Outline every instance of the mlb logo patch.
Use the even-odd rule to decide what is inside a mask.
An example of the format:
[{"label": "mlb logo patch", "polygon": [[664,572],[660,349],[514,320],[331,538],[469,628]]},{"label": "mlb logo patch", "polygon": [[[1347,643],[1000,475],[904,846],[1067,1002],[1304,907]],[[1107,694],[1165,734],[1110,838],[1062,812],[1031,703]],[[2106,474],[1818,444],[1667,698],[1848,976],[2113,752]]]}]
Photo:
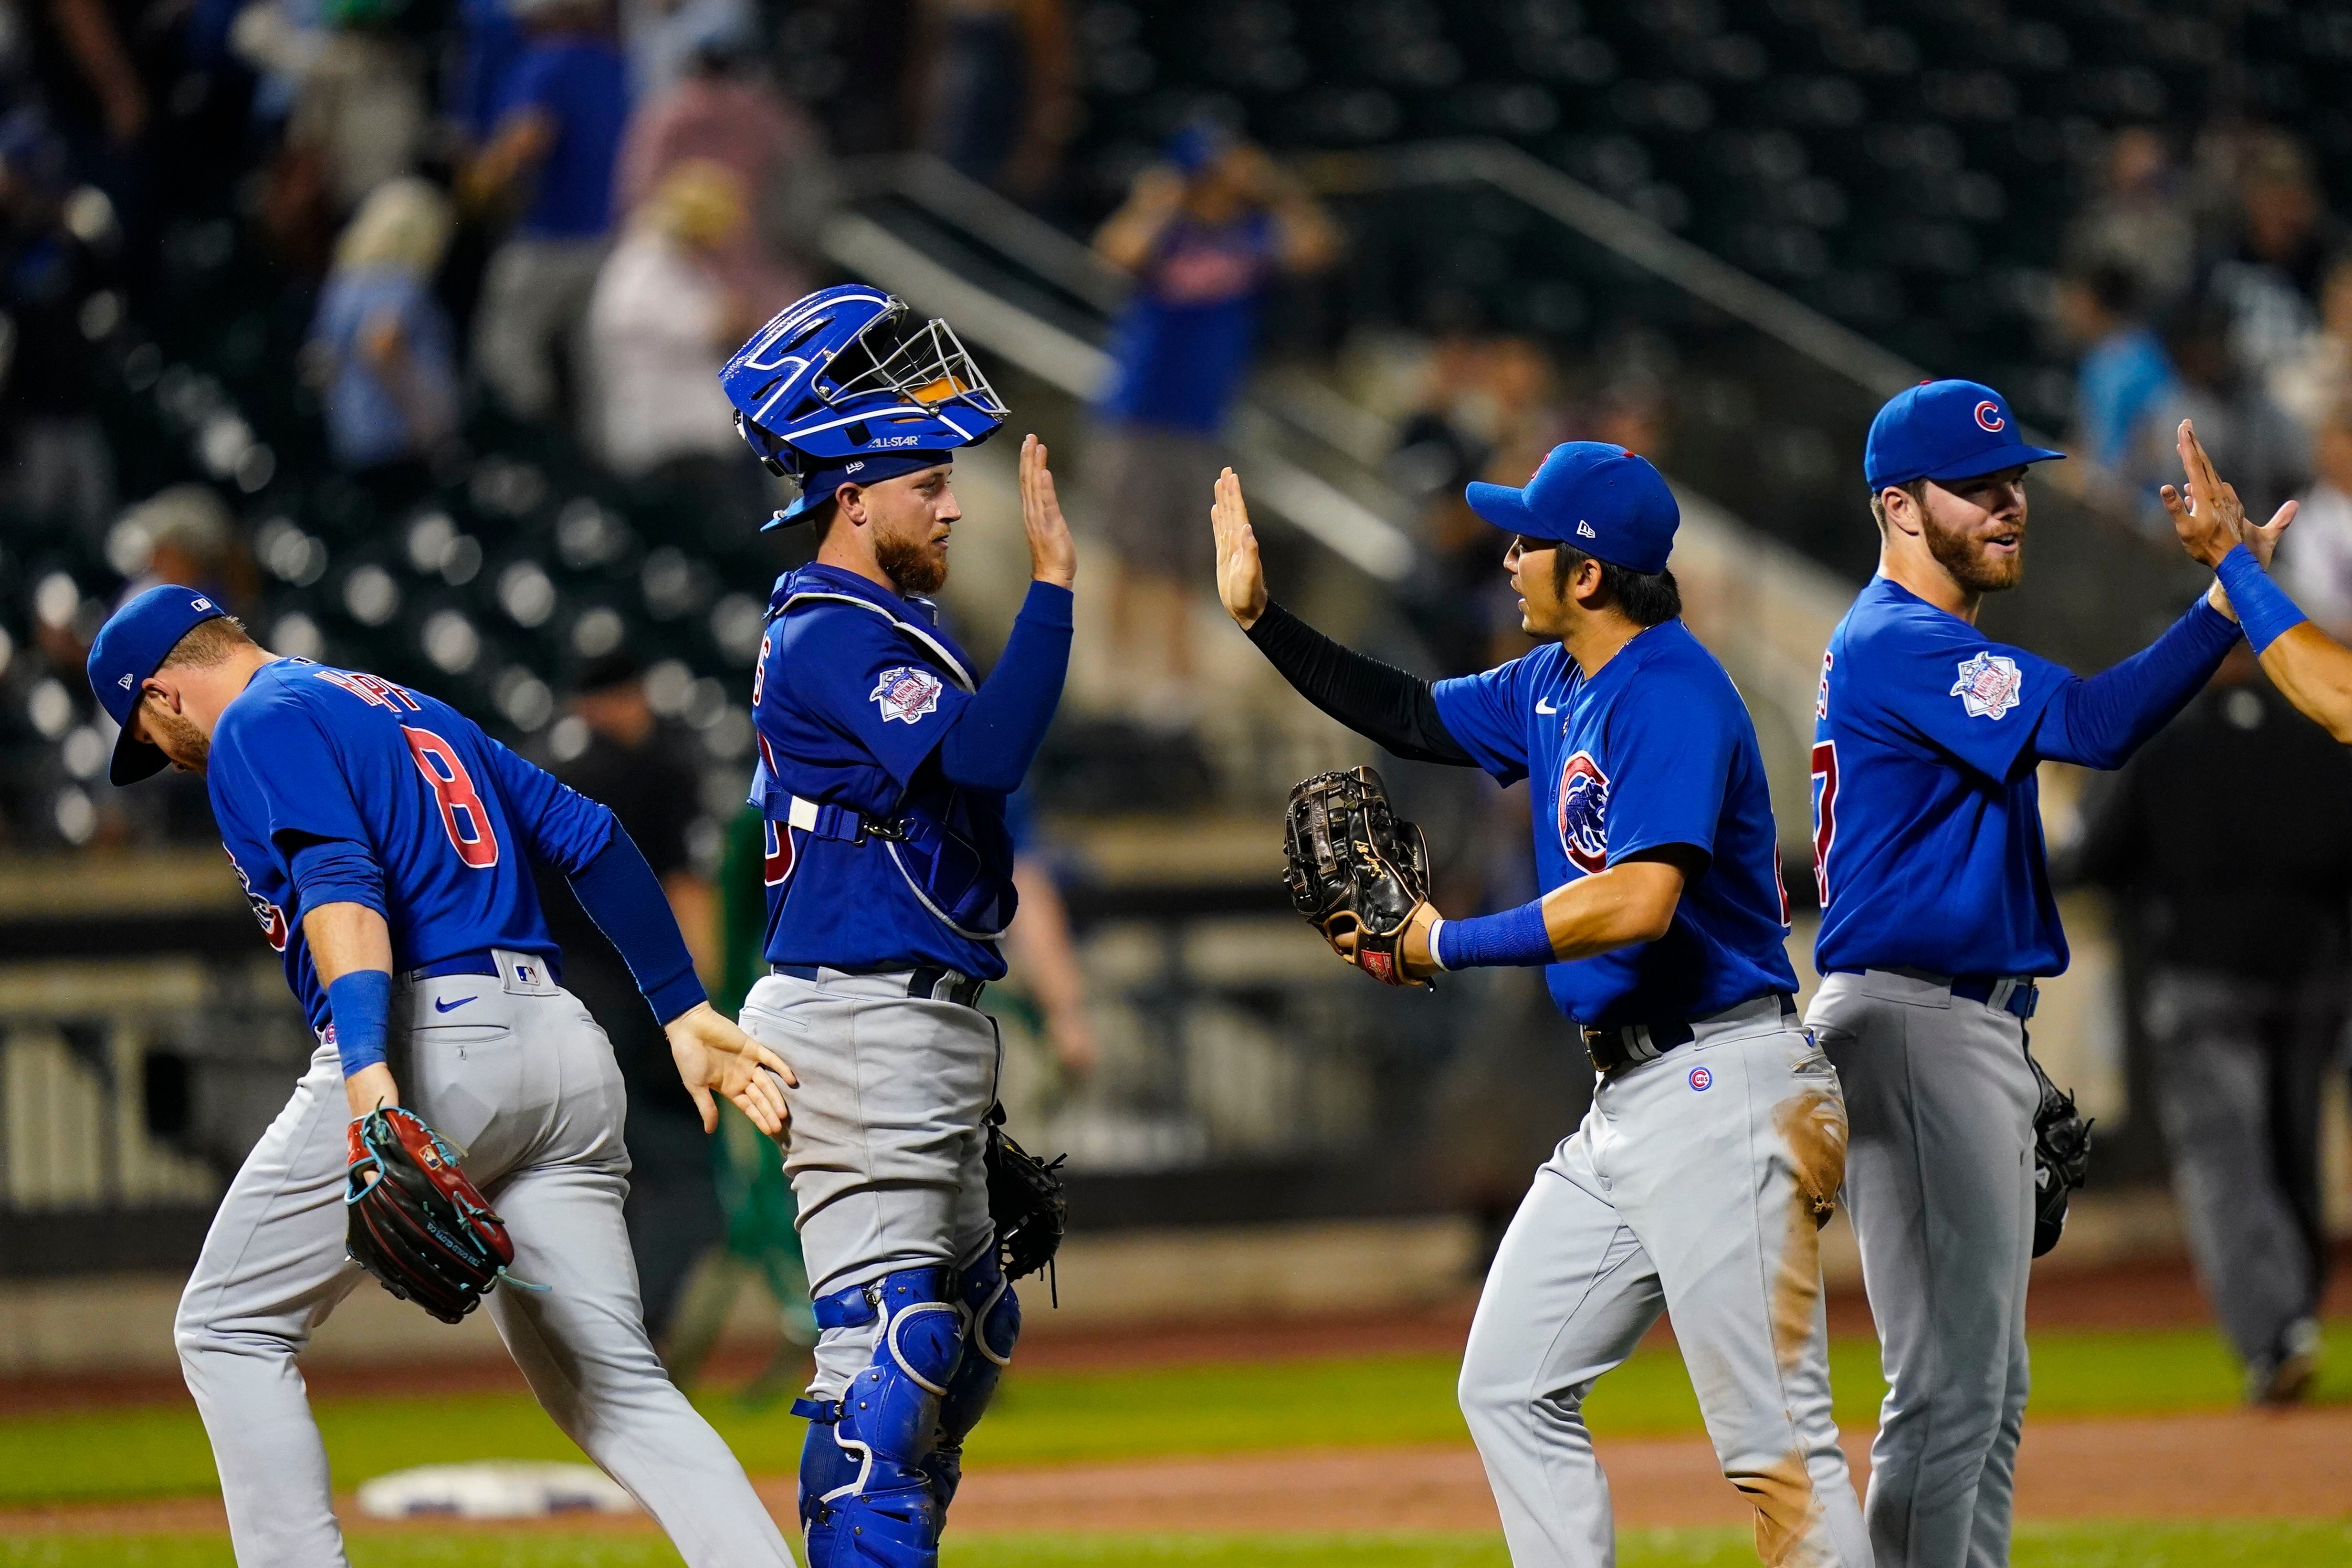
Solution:
[{"label": "mlb logo patch", "polygon": [[1688,1080],[1691,1088],[1696,1092],[1704,1092],[1712,1086],[1712,1073],[1706,1067],[1699,1066],[1690,1070]]},{"label": "mlb logo patch", "polygon": [[1948,695],[1961,697],[1967,716],[2000,719],[2019,704],[2023,675],[2013,660],[2004,655],[1992,655],[1988,649],[1957,664],[1958,678]]},{"label": "mlb logo patch", "polygon": [[940,678],[929,670],[909,666],[898,666],[883,671],[870,697],[877,702],[884,722],[903,721],[912,725],[921,717],[936,710],[944,685]]}]

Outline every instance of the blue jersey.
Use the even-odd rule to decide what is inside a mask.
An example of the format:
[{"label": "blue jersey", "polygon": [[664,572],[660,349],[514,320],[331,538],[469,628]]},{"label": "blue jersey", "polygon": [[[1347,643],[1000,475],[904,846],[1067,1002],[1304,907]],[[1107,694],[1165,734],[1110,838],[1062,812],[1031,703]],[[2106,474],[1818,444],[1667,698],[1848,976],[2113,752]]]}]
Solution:
[{"label": "blue jersey", "polygon": [[1865,587],[1828,643],[1819,690],[1811,764],[1816,877],[1824,912],[1814,956],[1820,973],[1906,967],[1943,975],[2052,976],[2064,971],[2069,958],[2045,862],[2032,743],[2045,709],[2074,679],[2069,671],[2001,643],[1881,576]]},{"label": "blue jersey", "polygon": [[223,712],[211,740],[206,786],[223,842],[252,907],[315,1030],[329,1023],[328,1001],[301,934],[303,909],[289,867],[293,853],[312,841],[342,841],[361,846],[380,869],[395,973],[490,947],[554,955],[527,861],[536,858],[573,874],[597,856],[613,831],[613,815],[485,735],[473,722],[438,700],[368,674],[286,658],[264,666]]},{"label": "blue jersey", "polygon": [[1498,781],[1532,778],[1534,843],[1538,885],[1548,892],[1661,845],[1689,844],[1709,857],[1706,869],[1685,888],[1668,933],[1658,940],[1547,967],[1549,990],[1563,1013],[1591,1028],[1686,1021],[1798,986],[1784,946],[1789,917],[1765,774],[1753,723],[1727,674],[1678,620],[1643,631],[1590,680],[1557,643],[1482,674],[1438,682],[1433,691],[1445,728]]},{"label": "blue jersey", "polygon": [[[784,575],[773,594],[752,695],[760,758],[750,800],[766,817],[767,960],[866,971],[936,965],[990,980],[1006,973],[993,936],[1010,921],[1012,851],[1003,795],[955,786],[944,778],[934,754],[972,696],[971,662],[940,624],[936,605],[901,596],[846,570],[815,564]],[[995,912],[975,925],[945,910],[909,843],[883,836],[917,819],[946,831],[973,862],[972,878],[1003,890]]]}]

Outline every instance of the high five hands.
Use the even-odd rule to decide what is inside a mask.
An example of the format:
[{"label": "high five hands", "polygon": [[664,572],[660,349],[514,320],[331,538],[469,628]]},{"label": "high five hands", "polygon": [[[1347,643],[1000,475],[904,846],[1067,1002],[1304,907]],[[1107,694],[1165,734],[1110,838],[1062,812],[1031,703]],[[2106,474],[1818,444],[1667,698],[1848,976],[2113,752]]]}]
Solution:
[{"label": "high five hands", "polygon": [[1268,600],[1258,545],[1249,520],[1239,478],[1231,467],[1226,467],[1216,481],[1211,517],[1215,537],[1216,579],[1221,601],[1237,623],[1246,632],[1265,612]]},{"label": "high five hands", "polygon": [[1019,482],[1024,524],[1032,560],[1034,580],[1069,588],[1074,584],[1076,561],[1074,542],[1058,501],[1055,480],[1049,467],[1047,447],[1034,433],[1024,437],[1019,458]]},{"label": "high five hands", "polygon": [[2185,550],[2206,568],[2214,568],[2234,545],[2243,542],[2266,570],[2280,538],[2298,510],[2295,500],[2287,500],[2266,525],[2257,527],[2248,523],[2244,508],[2234,489],[2220,478],[2190,421],[2183,419],[2177,430],[2177,448],[2184,468],[2185,486],[2164,486],[2158,494]]}]

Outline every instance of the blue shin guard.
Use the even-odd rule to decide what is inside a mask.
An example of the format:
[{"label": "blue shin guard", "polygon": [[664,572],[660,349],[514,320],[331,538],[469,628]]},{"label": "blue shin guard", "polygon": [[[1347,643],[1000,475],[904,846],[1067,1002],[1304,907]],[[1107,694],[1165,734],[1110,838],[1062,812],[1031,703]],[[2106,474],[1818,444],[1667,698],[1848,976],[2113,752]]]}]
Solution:
[{"label": "blue shin guard", "polygon": [[937,1439],[940,1403],[954,1379],[961,1355],[963,1312],[946,1298],[949,1270],[930,1267],[894,1273],[868,1287],[838,1293],[817,1304],[821,1323],[848,1327],[879,1319],[872,1363],[854,1379],[839,1401],[820,1412],[803,1453],[801,1509],[812,1568],[936,1568],[940,1512],[924,1463]]},{"label": "blue shin guard", "polygon": [[960,1484],[962,1442],[992,1401],[1002,1373],[1008,1364],[1021,1330],[1021,1307],[992,1249],[961,1272],[957,1295],[966,1312],[965,1351],[961,1363],[940,1402],[937,1439],[923,1466],[929,1478],[941,1522]]}]

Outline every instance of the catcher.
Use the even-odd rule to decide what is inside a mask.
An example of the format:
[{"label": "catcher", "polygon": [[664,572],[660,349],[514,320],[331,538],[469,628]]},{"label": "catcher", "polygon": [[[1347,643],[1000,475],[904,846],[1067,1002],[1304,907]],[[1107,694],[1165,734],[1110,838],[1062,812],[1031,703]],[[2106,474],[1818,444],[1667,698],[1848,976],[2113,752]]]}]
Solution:
[{"label": "catcher", "polygon": [[1504,783],[1530,780],[1539,900],[1501,914],[1446,921],[1431,909],[1419,831],[1395,821],[1370,770],[1312,779],[1293,796],[1287,881],[1296,902],[1349,960],[1391,985],[1423,985],[1438,971],[1486,965],[1541,966],[1600,1074],[1591,1113],[1539,1171],[1500,1246],[1472,1327],[1458,1391],[1519,1568],[1613,1562],[1610,1498],[1580,1408],[1587,1392],[1669,1310],[1724,1474],[1754,1507],[1757,1546],[1764,1561],[1869,1568],[1871,1550],[1832,1418],[1817,1238],[1843,1177],[1845,1116],[1836,1072],[1796,1022],[1774,830],[1755,729],[1727,674],[1680,623],[1678,591],[1666,567],[1679,509],[1654,467],[1617,447],[1578,442],[1557,447],[1524,489],[1471,484],[1468,505],[1514,537],[1505,559],[1528,631],[1548,645],[1485,674],[1431,685],[1339,646],[1269,601],[1237,477],[1219,479],[1213,513],[1221,600],[1257,646],[1309,702],[1401,757],[1484,768]]},{"label": "catcher", "polygon": [[166,584],[131,600],[103,627],[89,657],[91,687],[122,727],[110,771],[121,786],[173,766],[202,773],[234,872],[321,1041],[307,1073],[228,1187],[180,1305],[174,1333],[184,1375],[211,1437],[237,1561],[247,1568],[326,1568],[344,1563],[325,1452],[295,1362],[315,1327],[370,1270],[393,1291],[454,1322],[488,1296],[494,1323],[543,1406],[569,1437],[649,1510],[696,1568],[789,1567],[787,1545],[728,1448],[667,1376],[644,1331],[623,1213],[627,1176],[622,1081],[605,1036],[560,979],[525,856],[557,866],[631,967],[709,1130],[724,1094],[771,1136],[783,1133],[788,1068],[709,1007],[657,881],[610,811],[565,788],[437,700],[372,675],[270,654],[203,594]]}]

